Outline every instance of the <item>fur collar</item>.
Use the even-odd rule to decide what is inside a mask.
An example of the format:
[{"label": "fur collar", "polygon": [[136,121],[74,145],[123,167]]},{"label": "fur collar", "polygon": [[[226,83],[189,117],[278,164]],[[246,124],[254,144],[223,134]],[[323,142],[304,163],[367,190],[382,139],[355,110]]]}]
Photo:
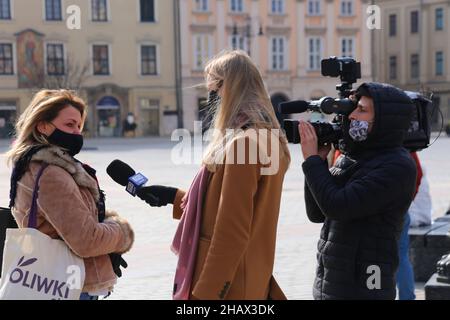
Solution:
[{"label": "fur collar", "polygon": [[98,202],[100,198],[99,190],[97,183],[85,170],[80,162],[75,161],[73,157],[58,147],[54,146],[42,149],[32,156],[32,161],[41,161],[49,164],[58,166],[62,168],[71,174],[78,186],[87,188],[93,196],[96,202]]}]

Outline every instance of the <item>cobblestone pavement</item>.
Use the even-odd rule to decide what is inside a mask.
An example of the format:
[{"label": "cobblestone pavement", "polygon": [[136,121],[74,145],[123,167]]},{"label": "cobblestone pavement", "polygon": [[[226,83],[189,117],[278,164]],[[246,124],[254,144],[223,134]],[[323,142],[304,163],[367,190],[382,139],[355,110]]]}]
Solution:
[{"label": "cobblestone pavement", "polygon": [[[174,255],[169,249],[177,224],[171,217],[171,207],[152,208],[143,202],[128,195],[123,188],[112,181],[106,173],[105,168],[113,159],[121,159],[149,178],[149,184],[170,185],[187,189],[199,166],[195,164],[187,165],[174,165],[170,158],[175,143],[166,138],[140,138],[131,140],[121,139],[95,139],[86,141],[84,149],[78,159],[89,164],[98,170],[99,180],[107,195],[107,207],[116,210],[127,218],[135,228],[136,240],[132,251],[125,256],[129,266],[125,271],[110,299],[170,299],[176,260]],[[278,237],[276,253],[275,276],[289,299],[311,299],[315,267],[316,245],[321,225],[309,223],[306,217],[303,199],[303,175],[301,169],[301,158],[299,146],[291,146],[292,164],[285,178],[278,230]],[[419,154],[427,173],[431,188],[434,210],[434,218],[444,214],[450,202],[450,156],[450,138],[442,137],[431,147]],[[8,141],[0,141],[0,205],[7,206],[8,200],[10,170],[6,165],[6,160],[3,154],[8,146]],[[417,299],[423,299],[423,283],[417,283]]]}]

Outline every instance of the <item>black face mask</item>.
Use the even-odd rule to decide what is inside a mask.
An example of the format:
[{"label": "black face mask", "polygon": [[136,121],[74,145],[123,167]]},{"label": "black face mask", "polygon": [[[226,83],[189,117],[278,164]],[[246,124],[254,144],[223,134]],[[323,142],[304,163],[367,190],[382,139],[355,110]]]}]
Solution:
[{"label": "black face mask", "polygon": [[220,101],[220,96],[219,96],[217,91],[215,90],[213,90],[208,92],[208,97],[207,104],[209,105],[218,104]]},{"label": "black face mask", "polygon": [[72,156],[74,156],[79,153],[83,145],[83,136],[80,134],[73,134],[67,133],[55,127],[54,132],[47,138],[49,142],[62,148],[67,149],[68,153]]}]

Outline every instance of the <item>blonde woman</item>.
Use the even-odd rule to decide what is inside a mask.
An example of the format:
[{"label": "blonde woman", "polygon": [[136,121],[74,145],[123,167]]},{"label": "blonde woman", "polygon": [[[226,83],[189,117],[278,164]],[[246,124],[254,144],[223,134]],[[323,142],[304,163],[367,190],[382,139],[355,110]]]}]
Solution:
[{"label": "blonde woman", "polygon": [[[286,138],[281,134],[279,125],[259,71],[247,54],[241,51],[224,52],[211,60],[205,68],[206,84],[208,90],[217,92],[218,96],[213,109],[213,134],[203,161],[203,165],[187,193],[179,189],[163,186],[152,186],[141,189],[138,195],[152,206],[173,205],[173,217],[181,220],[171,248],[178,256],[173,295],[174,299],[286,299],[272,276],[274,262],[277,226],[283,180],[290,161]],[[269,166],[275,163],[274,170],[270,171]]]},{"label": "blonde woman", "polygon": [[42,90],[35,95],[28,107],[20,117],[16,125],[16,140],[7,154],[14,167],[11,178],[10,207],[19,227],[27,227],[29,210],[32,200],[32,195],[36,177],[40,172],[37,218],[37,229],[54,239],[62,239],[75,254],[84,259],[86,274],[83,290],[80,299],[92,300],[97,299],[99,295],[106,295],[111,292],[120,271],[119,265],[124,262],[117,253],[126,253],[131,247],[134,240],[134,233],[127,221],[114,213],[105,211],[104,196],[97,183],[94,170],[76,160],[74,156],[80,152],[83,144],[83,137],[81,133],[86,116],[86,105],[79,97],[66,90]]}]

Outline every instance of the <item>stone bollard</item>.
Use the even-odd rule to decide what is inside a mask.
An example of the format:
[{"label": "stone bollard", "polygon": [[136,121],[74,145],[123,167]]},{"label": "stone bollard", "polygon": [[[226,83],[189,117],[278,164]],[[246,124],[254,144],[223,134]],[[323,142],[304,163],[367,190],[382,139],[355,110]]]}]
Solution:
[{"label": "stone bollard", "polygon": [[437,263],[437,272],[438,276],[437,277],[437,281],[440,282],[450,284],[450,254],[448,254],[443,256],[441,260]]},{"label": "stone bollard", "polygon": [[411,263],[414,269],[415,281],[426,282],[436,271],[436,264],[442,257],[444,255],[450,252],[450,237],[447,236],[450,230],[450,215],[446,215],[435,220],[431,226],[412,228],[409,230],[410,244],[409,254]]}]

